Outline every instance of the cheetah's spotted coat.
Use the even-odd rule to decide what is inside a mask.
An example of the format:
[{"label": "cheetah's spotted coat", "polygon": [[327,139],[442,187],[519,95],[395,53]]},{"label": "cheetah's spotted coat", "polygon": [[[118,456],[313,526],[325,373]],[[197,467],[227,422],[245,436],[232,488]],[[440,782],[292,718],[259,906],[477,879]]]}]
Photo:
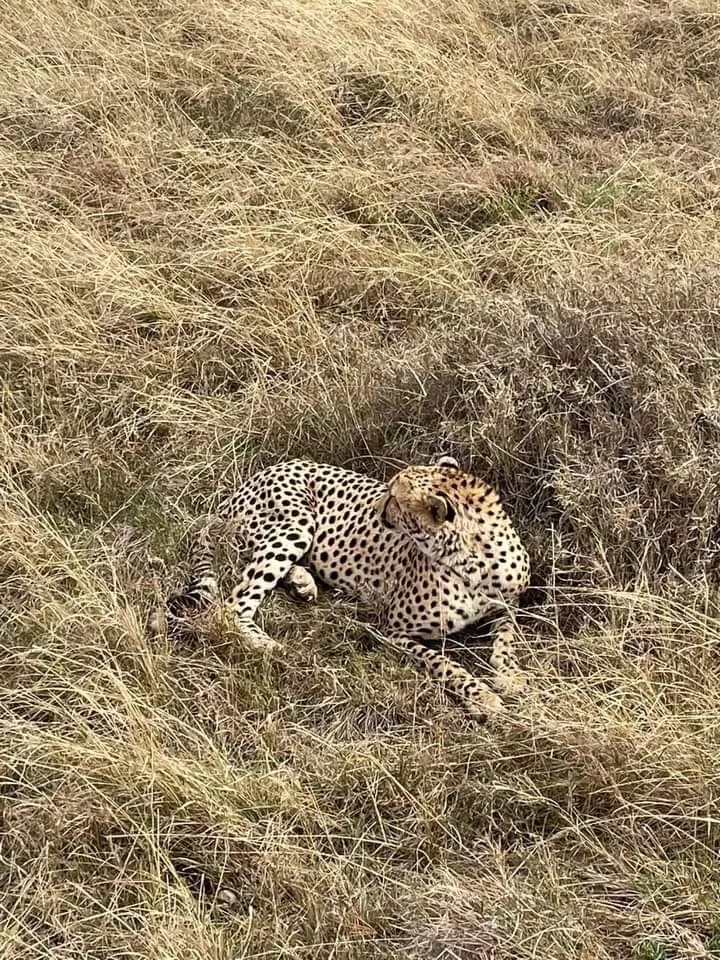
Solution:
[{"label": "cheetah's spotted coat", "polygon": [[[500,694],[520,689],[524,681],[512,649],[512,620],[507,611],[528,583],[529,564],[527,555],[495,492],[478,478],[459,470],[449,457],[431,466],[409,466],[387,483],[334,466],[297,460],[280,463],[257,473],[219,507],[218,521],[241,520],[241,534],[251,559],[227,601],[249,643],[264,647],[277,645],[253,621],[262,599],[280,583],[301,599],[312,600],[318,595],[314,577],[365,601],[375,609],[382,632],[390,644],[426,667],[461,699],[471,714],[485,716],[503,705],[496,693],[444,654],[427,647],[424,642],[443,638],[497,611],[503,614],[495,624],[491,663],[494,668],[493,684]],[[178,628],[186,614],[206,607],[217,596],[218,586],[212,567],[212,544],[209,526],[196,544],[193,576],[183,593],[168,599],[167,623]]]}]

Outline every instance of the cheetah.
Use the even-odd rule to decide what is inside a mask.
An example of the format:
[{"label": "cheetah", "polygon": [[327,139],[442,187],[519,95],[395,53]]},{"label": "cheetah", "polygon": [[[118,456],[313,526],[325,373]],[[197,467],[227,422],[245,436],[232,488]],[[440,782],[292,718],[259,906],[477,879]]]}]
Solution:
[{"label": "cheetah", "polygon": [[[513,649],[513,605],[529,581],[529,558],[495,491],[478,477],[462,471],[453,458],[443,457],[431,465],[413,465],[399,471],[388,483],[335,466],[296,459],[275,464],[254,475],[224,502],[193,545],[192,576],[183,592],[167,599],[164,618],[169,630],[183,629],[187,617],[213,604],[220,590],[213,569],[214,523],[240,522],[240,538],[250,558],[227,602],[248,645],[263,648],[279,647],[254,621],[260,603],[277,585],[286,588],[297,600],[311,601],[317,598],[316,579],[360,600],[374,612],[384,641],[427,669],[474,717],[487,718],[503,708],[502,695],[522,692],[525,681]],[[490,616],[495,614],[491,658],[493,690],[443,653],[428,645]]]}]

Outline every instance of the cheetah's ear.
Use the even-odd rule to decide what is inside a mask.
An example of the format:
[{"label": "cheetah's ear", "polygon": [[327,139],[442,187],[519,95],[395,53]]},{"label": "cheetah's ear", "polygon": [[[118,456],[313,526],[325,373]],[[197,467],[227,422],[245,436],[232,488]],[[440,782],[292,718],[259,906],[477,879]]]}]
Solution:
[{"label": "cheetah's ear", "polygon": [[378,514],[383,525],[384,526],[389,529],[394,529],[394,525],[390,520],[388,513],[388,508],[392,499],[391,493],[387,492],[374,504],[374,509]]},{"label": "cheetah's ear", "polygon": [[428,495],[426,499],[426,504],[431,517],[434,522],[439,525],[447,521],[453,521],[455,514],[455,510],[450,500],[442,496]]}]

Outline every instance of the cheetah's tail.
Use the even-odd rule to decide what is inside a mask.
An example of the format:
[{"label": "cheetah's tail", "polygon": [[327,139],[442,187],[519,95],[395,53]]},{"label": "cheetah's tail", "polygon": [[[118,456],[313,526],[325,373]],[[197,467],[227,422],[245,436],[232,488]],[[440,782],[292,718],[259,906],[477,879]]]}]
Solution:
[{"label": "cheetah's tail", "polygon": [[[165,604],[165,627],[169,636],[188,630],[188,618],[201,613],[211,607],[219,592],[219,586],[214,570],[214,543],[213,526],[212,522],[206,524],[192,541],[190,547],[190,577],[181,592],[169,596]],[[156,614],[150,621],[151,628],[155,633],[160,631],[160,617]]]}]

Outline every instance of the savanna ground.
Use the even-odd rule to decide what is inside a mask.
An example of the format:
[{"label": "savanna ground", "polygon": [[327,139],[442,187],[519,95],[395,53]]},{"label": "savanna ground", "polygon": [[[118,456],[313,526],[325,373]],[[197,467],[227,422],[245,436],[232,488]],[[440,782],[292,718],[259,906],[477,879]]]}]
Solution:
[{"label": "savanna ground", "polygon": [[[1,382],[0,952],[3,958],[442,958],[667,960],[720,955],[720,677],[718,620],[720,429],[720,11],[708,2],[613,0],[172,0],[5,0],[0,16],[0,345]],[[221,628],[193,645],[147,637],[146,615],[179,579],[190,521],[250,470],[292,454],[327,460],[380,475],[447,451],[498,486],[532,554],[535,584],[523,602],[521,655],[532,676],[531,694],[494,727],[471,726],[426,678],[366,637],[352,605],[326,595],[314,610],[275,597],[265,610],[265,628],[287,644],[286,656],[262,658]],[[487,650],[470,639],[462,658],[483,673]]]}]

